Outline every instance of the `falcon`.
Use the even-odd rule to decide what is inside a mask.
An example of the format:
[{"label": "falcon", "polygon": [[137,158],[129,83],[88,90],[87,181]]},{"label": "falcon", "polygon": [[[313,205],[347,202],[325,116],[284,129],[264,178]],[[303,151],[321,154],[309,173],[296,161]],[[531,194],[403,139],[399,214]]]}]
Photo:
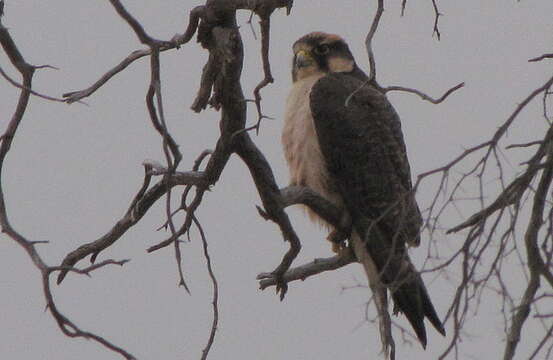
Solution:
[{"label": "falcon", "polygon": [[313,32],[302,37],[293,44],[292,85],[287,99],[282,140],[285,156],[290,170],[290,184],[308,187],[338,207],[351,228],[345,237],[335,236],[340,232],[310,209],[305,208],[312,220],[320,223],[330,231],[329,240],[334,241],[333,249],[338,252],[343,251],[347,245],[341,239],[348,238],[348,243],[367,275],[371,289],[382,289],[386,305],[388,291],[394,303],[394,313],[403,312],[425,349],[427,341],[424,321],[425,317],[441,335],[446,334],[421,278],[408,257],[407,247],[419,245],[422,220],[412,187],[411,174],[398,115],[383,93],[369,82],[367,76],[357,65],[345,41],[337,35],[320,32]]}]

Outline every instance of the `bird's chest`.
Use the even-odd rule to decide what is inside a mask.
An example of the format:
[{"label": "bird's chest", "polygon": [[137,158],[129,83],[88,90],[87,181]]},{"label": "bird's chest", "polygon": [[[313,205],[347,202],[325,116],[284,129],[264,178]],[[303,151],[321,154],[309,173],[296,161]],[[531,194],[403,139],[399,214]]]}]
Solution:
[{"label": "bird's chest", "polygon": [[287,100],[282,140],[285,155],[289,168],[291,185],[307,186],[335,204],[341,206],[341,198],[335,191],[327,169],[326,163],[320,148],[316,131],[310,107],[310,89],[321,76],[314,76],[295,83],[289,94]]}]

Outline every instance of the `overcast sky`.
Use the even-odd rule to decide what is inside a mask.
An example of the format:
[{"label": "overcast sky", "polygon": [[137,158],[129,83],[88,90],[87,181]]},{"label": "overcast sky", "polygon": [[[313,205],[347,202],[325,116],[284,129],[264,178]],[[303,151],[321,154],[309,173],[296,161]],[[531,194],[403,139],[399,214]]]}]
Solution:
[{"label": "overcast sky", "polygon": [[[374,43],[379,83],[383,84],[416,87],[435,97],[464,80],[466,86],[440,105],[429,104],[412,95],[395,93],[388,96],[400,114],[414,175],[444,164],[465,148],[487,139],[522,99],[551,75],[551,62],[528,63],[527,59],[552,51],[553,1],[438,1],[444,16],[440,18],[441,42],[431,35],[434,18],[431,2],[409,1],[405,16],[400,18],[399,1],[389,2]],[[33,97],[7,159],[2,180],[12,225],[30,240],[49,240],[39,251],[50,265],[58,264],[69,251],[102,235],[123,215],[142,182],[144,159],[164,160],[160,138],[152,128],[144,103],[149,77],[147,58],[130,66],[82,104],[64,105]],[[245,166],[234,156],[216,185],[206,197],[197,215],[205,227],[220,288],[220,321],[211,359],[375,359],[380,347],[376,325],[363,322],[369,291],[363,287],[342,291],[342,287],[366,282],[360,266],[354,265],[292,285],[282,304],[272,290],[258,291],[256,273],[273,270],[287,249],[275,225],[260,218],[254,206],[261,203]],[[169,248],[148,255],[145,249],[169,236],[156,230],[164,221],[164,201],[157,202],[147,216],[99,258],[132,259],[123,268],[107,266],[89,278],[70,274],[61,286],[52,286],[59,309],[81,328],[103,336],[141,359],[198,359],[207,339],[211,320],[211,290],[197,233],[182,246],[184,269],[192,296],[179,287],[173,251]],[[73,1],[7,0],[4,21],[28,62],[57,66],[59,70],[40,70],[35,74],[34,89],[58,97],[65,92],[87,87],[141,44],[107,1]],[[121,357],[88,340],[65,338],[45,308],[39,274],[24,251],[6,236],[0,234],[0,356],[6,359],[117,359]],[[309,31],[319,30],[341,34],[348,42],[361,68],[368,70],[363,41],[377,1],[296,1],[290,17],[278,10],[272,18],[271,59],[275,83],[262,91],[264,112],[275,119],[264,121],[260,135],[253,138],[271,162],[279,185],[287,184],[287,172],[280,144],[284,102],[290,83],[291,43]],[[207,53],[192,41],[178,50],[166,52],[161,56],[165,115],[184,156],[180,169],[188,170],[201,150],[213,147],[217,138],[219,113],[211,109],[198,114],[190,111]],[[469,324],[460,352],[460,358],[499,358],[504,343],[503,317],[492,296]],[[157,1],[137,0],[123,2],[149,33],[159,39],[169,39],[187,25],[188,11],[202,1]],[[332,254],[324,235],[299,210],[288,210],[304,247],[295,265]],[[248,12],[238,14],[245,48],[243,86],[247,98],[261,77],[259,45],[247,24]],[[508,136],[514,143],[539,138],[544,130],[538,101],[520,116]],[[439,315],[444,315],[459,277],[452,266],[449,279],[424,276]],[[417,343],[403,345],[397,333],[399,358],[435,358],[449,343],[431,329],[426,353]],[[0,81],[0,124],[3,131],[16,105],[18,91],[5,81]],[[463,237],[439,235],[444,252],[458,247]],[[431,201],[431,182],[417,195],[422,208]],[[13,76],[17,76],[4,53],[0,55],[0,67]],[[410,253],[420,263],[427,251],[424,244]],[[453,216],[444,219],[444,226],[453,225],[462,218]],[[522,359],[537,339],[519,349]],[[519,169],[514,157],[510,174]],[[461,209],[461,216],[470,215],[470,209]],[[255,119],[252,106],[249,123]]]}]

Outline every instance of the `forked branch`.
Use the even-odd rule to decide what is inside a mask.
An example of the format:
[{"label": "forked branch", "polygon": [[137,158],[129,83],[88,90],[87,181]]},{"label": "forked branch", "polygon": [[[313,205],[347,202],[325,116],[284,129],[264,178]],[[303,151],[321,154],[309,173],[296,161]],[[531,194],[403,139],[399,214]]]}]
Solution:
[{"label": "forked branch", "polygon": [[[36,249],[37,243],[27,239],[12,226],[9,220],[1,181],[4,168],[5,160],[9,152],[12,143],[29,103],[29,99],[32,92],[32,78],[36,67],[26,62],[8,31],[1,22],[1,17],[4,3],[0,0],[0,44],[13,65],[18,71],[23,79],[19,99],[15,110],[0,140],[0,225],[3,233],[24,249],[41,275],[42,287],[47,309],[55,320],[63,333],[71,337],[79,337],[95,341],[105,347],[119,354],[128,360],[135,359],[133,355],[122,348],[117,346],[100,336],[83,330],[76,325],[68,318],[59,311],[53,297],[50,287],[50,276],[53,272],[58,271],[59,267],[48,266],[44,261]],[[70,270],[80,273],[87,274],[108,264],[117,262],[109,260],[96,266],[81,270],[69,268]]]}]

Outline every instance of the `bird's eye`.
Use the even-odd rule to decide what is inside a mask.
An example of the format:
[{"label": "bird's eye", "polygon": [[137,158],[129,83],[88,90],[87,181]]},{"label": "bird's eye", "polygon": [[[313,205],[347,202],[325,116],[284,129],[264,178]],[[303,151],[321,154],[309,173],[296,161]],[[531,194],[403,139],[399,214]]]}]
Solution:
[{"label": "bird's eye", "polygon": [[327,54],[328,53],[330,49],[328,45],[324,44],[318,46],[314,49],[316,54],[323,55]]}]

